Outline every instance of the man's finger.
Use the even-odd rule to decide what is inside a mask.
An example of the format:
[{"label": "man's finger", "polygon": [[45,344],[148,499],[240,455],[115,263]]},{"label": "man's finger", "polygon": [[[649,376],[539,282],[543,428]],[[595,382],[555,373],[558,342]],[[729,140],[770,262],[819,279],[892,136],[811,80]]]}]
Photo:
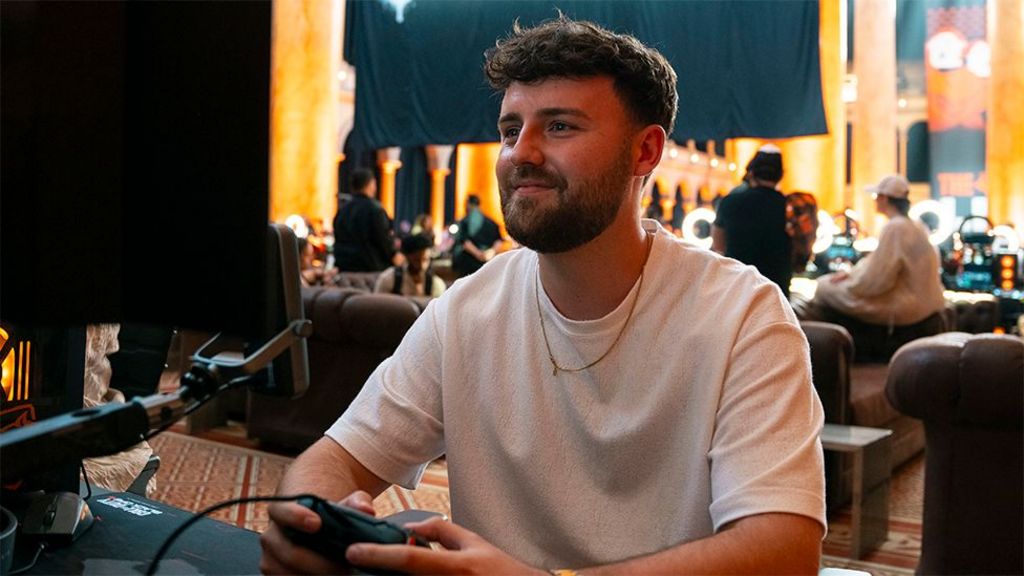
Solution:
[{"label": "man's finger", "polygon": [[346,558],[349,563],[356,566],[413,573],[440,574],[453,571],[454,566],[450,557],[451,552],[401,544],[380,544],[360,543],[349,546],[346,552]]},{"label": "man's finger", "polygon": [[268,514],[272,522],[280,526],[285,526],[301,530],[305,532],[314,533],[320,529],[321,525],[321,521],[319,515],[307,508],[292,502],[276,502],[268,506]]},{"label": "man's finger", "polygon": [[268,574],[342,574],[349,571],[344,558],[326,558],[307,548],[295,544],[275,527],[261,535],[260,543],[263,550],[263,556],[261,560],[261,571]]},{"label": "man's finger", "polygon": [[376,514],[373,504],[373,499],[370,494],[362,490],[358,490],[344,498],[339,503],[350,508],[375,516]]},{"label": "man's finger", "polygon": [[445,548],[451,550],[457,550],[465,548],[477,535],[469,530],[438,517],[415,523],[408,523],[404,527],[410,530],[423,539],[433,542],[438,542]]}]

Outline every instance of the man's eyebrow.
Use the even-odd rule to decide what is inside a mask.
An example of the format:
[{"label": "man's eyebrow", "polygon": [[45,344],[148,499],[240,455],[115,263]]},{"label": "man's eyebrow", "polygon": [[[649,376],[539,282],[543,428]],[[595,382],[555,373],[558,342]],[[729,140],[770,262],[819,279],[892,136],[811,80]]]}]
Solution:
[{"label": "man's eyebrow", "polygon": [[572,116],[586,119],[590,117],[589,115],[582,110],[577,108],[568,108],[554,107],[552,108],[545,108],[538,111],[538,115],[546,117],[567,116]]},{"label": "man's eyebrow", "polygon": [[[582,110],[577,108],[559,107],[552,107],[538,110],[536,115],[547,118],[565,116],[570,116],[585,119],[591,118],[587,113]],[[510,112],[501,116],[498,121],[499,125],[507,122],[522,121],[522,116],[516,112]]]},{"label": "man's eyebrow", "polygon": [[521,115],[515,112],[511,112],[503,115],[499,118],[498,123],[499,125],[508,122],[517,121],[521,121]]}]

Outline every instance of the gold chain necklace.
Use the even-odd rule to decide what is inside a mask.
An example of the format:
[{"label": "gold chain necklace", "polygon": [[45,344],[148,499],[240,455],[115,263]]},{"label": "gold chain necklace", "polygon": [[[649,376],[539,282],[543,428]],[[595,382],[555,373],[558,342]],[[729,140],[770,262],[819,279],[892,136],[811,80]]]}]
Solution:
[{"label": "gold chain necklace", "polygon": [[648,232],[645,257],[642,266],[636,293],[627,316],[615,339],[610,346],[602,355],[592,362],[584,366],[576,368],[566,368],[559,365],[555,359],[546,333],[545,324],[539,298],[539,262],[535,282],[535,295],[542,333],[548,355],[553,368],[552,376],[557,376],[559,371],[574,373],[589,369],[604,359],[615,347],[621,338],[632,316],[638,301],[642,287],[646,265],[650,255],[654,236]]}]

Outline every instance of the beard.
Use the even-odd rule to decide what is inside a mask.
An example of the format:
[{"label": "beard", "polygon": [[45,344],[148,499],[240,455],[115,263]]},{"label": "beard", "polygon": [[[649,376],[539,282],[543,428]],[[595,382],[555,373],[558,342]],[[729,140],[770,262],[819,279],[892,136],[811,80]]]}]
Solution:
[{"label": "beard", "polygon": [[[629,146],[624,146],[607,169],[590,178],[583,179],[571,184],[559,174],[537,166],[527,165],[516,167],[499,176],[499,188],[502,210],[507,231],[519,243],[539,253],[557,253],[569,251],[585,244],[604,232],[617,216],[628,190],[632,175]],[[525,180],[538,181],[555,190],[554,206],[546,206],[549,200],[515,196],[514,191],[518,183]]]}]

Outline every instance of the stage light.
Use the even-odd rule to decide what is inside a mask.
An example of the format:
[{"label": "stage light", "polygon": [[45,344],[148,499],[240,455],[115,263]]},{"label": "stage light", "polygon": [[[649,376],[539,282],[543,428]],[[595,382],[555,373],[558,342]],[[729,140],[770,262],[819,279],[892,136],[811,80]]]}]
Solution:
[{"label": "stage light", "polygon": [[705,238],[699,238],[694,230],[697,223],[702,221],[707,222],[709,226],[713,224],[715,220],[715,212],[710,209],[701,207],[695,209],[685,216],[681,227],[684,240],[706,249],[710,248],[712,244],[712,239],[710,235]]},{"label": "stage light", "polygon": [[839,231],[831,215],[826,210],[818,210],[818,225],[815,242],[812,246],[812,253],[817,254],[825,251],[832,245],[835,236]]},{"label": "stage light", "polygon": [[867,253],[874,252],[878,246],[878,238],[874,237],[867,237],[865,238],[858,239],[853,242],[853,246],[856,251],[860,253]]},{"label": "stage light", "polygon": [[929,240],[932,245],[939,245],[953,233],[953,223],[951,218],[947,216],[942,204],[938,201],[929,199],[920,201],[916,203],[911,207],[908,215],[913,220],[922,221],[921,216],[925,213],[931,213],[935,215],[938,222],[937,228],[929,234]]},{"label": "stage light", "polygon": [[292,214],[285,219],[285,225],[292,230],[297,238],[307,238],[310,232],[309,228],[304,218],[300,215],[296,214]]},{"label": "stage light", "polygon": [[1004,239],[1006,243],[1005,250],[1011,252],[1017,252],[1020,248],[1020,238],[1017,232],[1013,227],[1006,225],[999,225],[992,228],[991,232],[995,237]]}]

